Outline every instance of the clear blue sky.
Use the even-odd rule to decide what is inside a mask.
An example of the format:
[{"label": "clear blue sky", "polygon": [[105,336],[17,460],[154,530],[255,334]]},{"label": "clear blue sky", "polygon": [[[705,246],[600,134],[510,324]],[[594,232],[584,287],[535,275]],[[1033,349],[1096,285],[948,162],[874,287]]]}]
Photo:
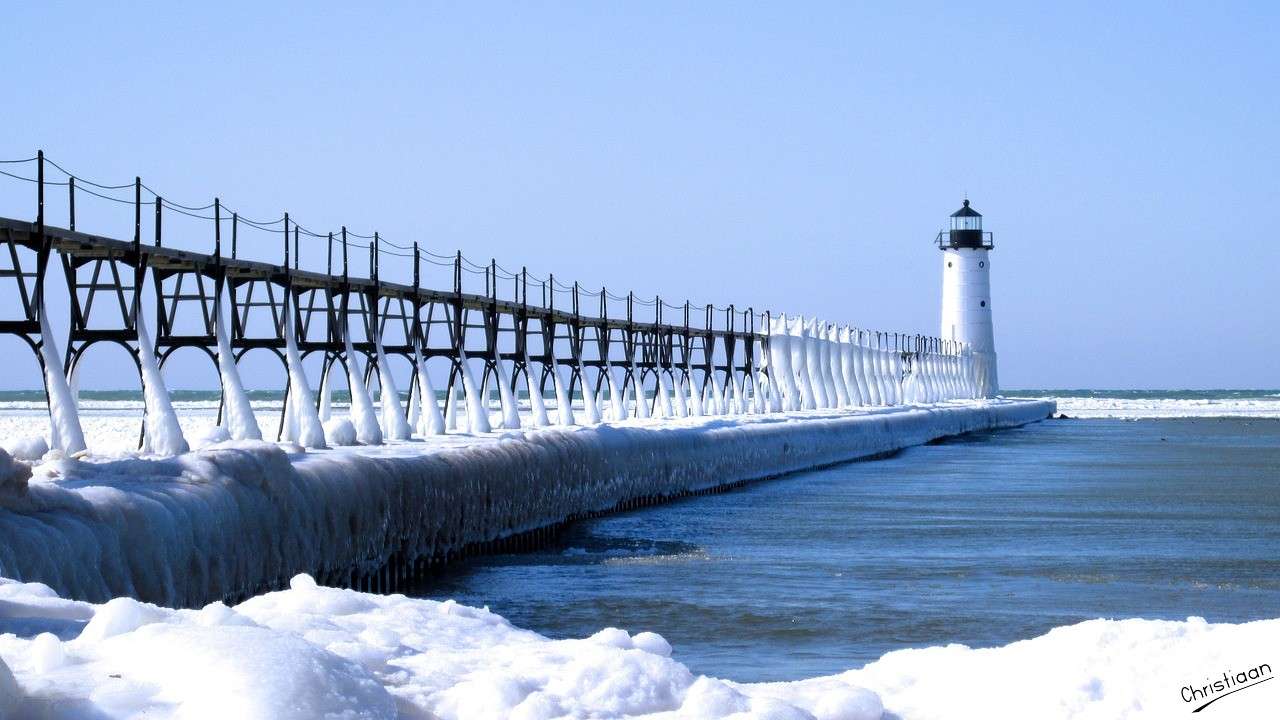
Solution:
[{"label": "clear blue sky", "polygon": [[[1047,9],[1031,4],[624,3],[403,4],[169,3],[129,7],[87,2],[9,4],[0,52],[7,102],[0,124],[0,155],[18,158],[40,147],[84,177],[127,182],[135,174],[179,202],[202,203],[216,193],[245,213],[267,218],[287,209],[311,228],[346,225],[535,271],[643,294],[773,308],[868,326],[937,333],[941,262],[931,239],[966,191],[995,233],[993,292],[1002,379],[1006,387],[1280,387],[1280,329],[1274,297],[1280,270],[1280,94],[1276,3],[1075,3]],[[32,214],[10,194],[0,194],[0,215]]]}]

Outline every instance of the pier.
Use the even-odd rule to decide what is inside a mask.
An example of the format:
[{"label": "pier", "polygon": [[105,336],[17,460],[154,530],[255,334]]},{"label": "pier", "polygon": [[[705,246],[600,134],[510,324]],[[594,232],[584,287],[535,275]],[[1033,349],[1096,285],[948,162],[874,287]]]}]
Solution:
[{"label": "pier", "polygon": [[[392,241],[375,232],[311,231],[286,214],[270,222],[247,219],[215,199],[203,206],[177,204],[152,191],[142,180],[113,185],[90,182],[67,171],[40,153],[33,158],[0,163],[0,171],[13,182],[27,182],[33,191],[34,221],[0,217],[0,292],[5,298],[0,333],[15,336],[30,346],[50,383],[42,322],[49,274],[60,264],[66,285],[69,335],[54,369],[73,382],[86,351],[103,342],[126,348],[143,378],[147,353],[155,356],[159,370],[181,348],[195,348],[219,366],[219,322],[223,315],[232,366],[249,352],[271,352],[287,367],[291,341],[302,359],[316,353],[323,357],[319,387],[324,394],[335,367],[383,385],[392,377],[388,357],[408,364],[410,408],[398,408],[412,426],[438,403],[430,377],[444,378],[444,419],[466,412],[469,430],[575,423],[571,406],[576,402],[580,421],[891,405],[985,395],[978,381],[995,359],[960,342],[919,334],[870,330],[774,312],[623,294],[504,269],[496,260],[475,263],[459,252],[439,254],[417,241]],[[132,214],[132,225],[85,232],[83,219],[88,201]],[[144,316],[154,330],[144,354],[138,329]],[[247,257],[275,247],[279,262]],[[287,419],[283,415],[275,437],[290,440]],[[289,397],[302,375],[287,371]],[[498,410],[502,419],[492,424],[484,407]],[[362,373],[352,373],[356,356],[364,360]],[[445,432],[439,422],[422,432]]]}]

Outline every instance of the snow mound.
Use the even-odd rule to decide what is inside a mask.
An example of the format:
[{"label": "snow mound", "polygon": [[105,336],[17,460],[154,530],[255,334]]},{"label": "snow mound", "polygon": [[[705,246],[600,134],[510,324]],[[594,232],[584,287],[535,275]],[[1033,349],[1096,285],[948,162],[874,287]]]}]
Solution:
[{"label": "snow mound", "polygon": [[0,444],[1,448],[15,459],[32,462],[38,461],[49,451],[49,447],[44,437],[40,436],[25,436],[7,440]]},{"label": "snow mound", "polygon": [[324,423],[324,433],[327,443],[332,446],[353,446],[358,444],[355,426],[349,418],[339,418],[335,417]]},{"label": "snow mound", "polygon": [[12,497],[24,495],[27,491],[28,481],[32,475],[32,470],[27,464],[17,461],[6,450],[0,449],[0,497],[8,496]]}]

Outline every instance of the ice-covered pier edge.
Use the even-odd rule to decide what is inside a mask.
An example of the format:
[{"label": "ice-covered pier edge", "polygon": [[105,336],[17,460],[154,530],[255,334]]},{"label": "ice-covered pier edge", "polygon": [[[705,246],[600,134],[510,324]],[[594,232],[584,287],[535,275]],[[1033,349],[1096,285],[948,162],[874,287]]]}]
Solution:
[{"label": "ice-covered pier edge", "polygon": [[946,436],[1027,424],[1053,414],[1053,402],[992,400],[854,411],[836,410],[753,416],[695,418],[683,421],[510,431],[452,448],[422,442],[313,453],[255,441],[233,441],[170,458],[129,458],[104,463],[66,458],[39,465],[25,489],[9,482],[0,497],[0,576],[45,583],[64,597],[99,602],[122,595],[169,606],[198,606],[217,599],[239,598],[284,585],[295,574],[308,573],[324,584],[387,588],[434,561],[594,513],[884,453]]}]

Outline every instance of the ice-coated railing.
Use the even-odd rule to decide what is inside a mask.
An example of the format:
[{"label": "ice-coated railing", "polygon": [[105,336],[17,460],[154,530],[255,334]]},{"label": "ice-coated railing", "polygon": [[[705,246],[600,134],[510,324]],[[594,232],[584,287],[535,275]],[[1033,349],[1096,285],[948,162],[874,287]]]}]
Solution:
[{"label": "ice-coated railing", "polygon": [[[982,380],[995,357],[954,342],[918,335],[870,331],[809,318],[730,307],[679,305],[560,283],[465,258],[349,231],[312,232],[285,215],[269,222],[246,219],[216,200],[203,206],[177,204],[152,191],[139,179],[120,185],[92,183],[67,172],[40,153],[33,158],[3,162],[1,174],[36,186],[36,221],[0,220],[0,276],[15,294],[0,330],[23,339],[36,351],[50,406],[50,446],[69,454],[86,450],[74,393],[77,364],[88,348],[103,341],[124,345],[135,358],[146,402],[141,448],[156,455],[180,454],[188,447],[164,386],[163,363],[180,347],[200,347],[216,363],[222,389],[218,438],[262,438],[236,366],[244,353],[264,349],[277,354],[287,371],[286,397],[275,436],[308,447],[407,440],[416,435],[718,415],[756,414],[929,403],[990,395]],[[53,256],[63,259],[70,318],[65,354],[59,353],[45,313],[46,276]],[[87,199],[106,210],[132,210],[132,241],[83,233]],[[348,417],[333,416],[331,382],[335,365],[343,365],[351,397]],[[66,228],[53,225],[46,210],[46,193],[66,187]],[[262,236],[282,239],[282,264],[245,257],[262,251]],[[403,405],[389,357],[408,360],[408,406]],[[324,243],[324,268],[304,266],[302,251]],[[303,360],[311,353],[324,354],[318,383],[308,376]],[[445,357],[443,391],[437,394],[428,365]],[[212,255],[179,246],[202,234],[212,240]],[[451,270],[450,289],[431,289],[430,271]],[[113,326],[100,319],[106,307],[120,309]],[[383,256],[412,260],[383,271]],[[353,255],[367,263],[352,273]],[[155,312],[155,324],[143,320],[149,308]],[[142,299],[153,287],[154,304]],[[110,213],[93,215],[100,225]]]}]

